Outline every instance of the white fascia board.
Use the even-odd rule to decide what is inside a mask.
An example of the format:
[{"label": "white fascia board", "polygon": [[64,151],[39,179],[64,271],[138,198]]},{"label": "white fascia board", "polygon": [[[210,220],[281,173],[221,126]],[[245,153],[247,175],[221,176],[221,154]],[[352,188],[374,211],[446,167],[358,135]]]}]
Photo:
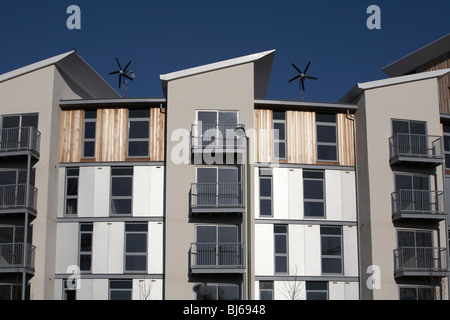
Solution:
[{"label": "white fascia board", "polygon": [[196,67],[159,76],[162,81],[169,81],[198,74],[212,71],[229,67],[251,62],[256,61],[266,56],[275,52],[275,50],[271,50],[263,52],[249,55],[219,62]]},{"label": "white fascia board", "polygon": [[29,73],[49,66],[55,64],[61,60],[74,53],[76,51],[72,51],[56,56],[38,62],[12,71],[4,74],[0,76],[0,83],[20,76]]}]

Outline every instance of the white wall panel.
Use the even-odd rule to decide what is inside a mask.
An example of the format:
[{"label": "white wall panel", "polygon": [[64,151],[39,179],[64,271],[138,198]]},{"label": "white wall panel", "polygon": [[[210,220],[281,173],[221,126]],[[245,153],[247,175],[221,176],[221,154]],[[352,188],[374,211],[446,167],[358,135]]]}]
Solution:
[{"label": "white wall panel", "polygon": [[85,279],[81,278],[80,281],[80,290],[77,290],[76,297],[77,300],[88,301],[94,300],[93,299],[93,279]]},{"label": "white wall panel", "polygon": [[342,186],[342,212],[344,221],[356,221],[356,202],[355,171],[343,171],[341,175],[342,179],[341,178]]},{"label": "white wall panel", "polygon": [[297,225],[291,224],[288,231],[289,239],[289,274],[295,276],[305,275],[305,240],[304,242],[305,236],[304,232],[305,226],[303,225]]},{"label": "white wall panel", "polygon": [[304,215],[304,210],[303,201],[304,197],[303,188],[303,174],[301,169],[288,169],[288,191],[287,189],[288,197],[288,204],[289,208],[288,209],[289,215],[287,216],[291,219],[303,219]]},{"label": "white wall panel", "polygon": [[334,282],[330,281],[329,284],[329,300],[345,300],[345,283],[343,282]]},{"label": "white wall panel", "polygon": [[124,243],[124,223],[120,222],[108,223],[104,222],[94,223],[93,255],[92,268],[93,273],[114,273],[123,274]]},{"label": "white wall panel", "polygon": [[93,300],[99,301],[104,300],[109,300],[109,280],[107,279],[93,279],[93,291],[92,289],[93,295]]},{"label": "white wall panel", "polygon": [[357,282],[348,282],[350,283],[345,283],[345,288],[344,286],[345,292],[345,299],[348,300],[359,300],[359,283]]},{"label": "white wall panel", "polygon": [[66,169],[64,168],[59,168],[58,173],[58,208],[57,217],[59,218],[64,216],[65,196],[65,189]]},{"label": "white wall panel", "polygon": [[150,191],[150,216],[155,216],[160,217],[164,216],[164,189],[165,185],[164,184],[164,167],[154,167],[154,165],[151,169]]},{"label": "white wall panel", "polygon": [[305,253],[305,271],[307,276],[321,276],[321,252],[320,229],[320,225],[305,225],[304,233]]},{"label": "white wall panel", "polygon": [[151,198],[151,192],[150,188],[151,184],[151,167],[147,166],[134,166],[133,183],[133,216],[150,216]]},{"label": "white wall panel", "polygon": [[273,232],[274,228],[272,224],[256,224],[255,227],[255,275],[274,275],[274,236]]},{"label": "white wall panel", "polygon": [[344,274],[347,276],[358,276],[358,257],[357,234],[357,227],[351,226],[343,226],[343,242],[344,248],[343,252],[344,256]]},{"label": "white wall panel", "polygon": [[67,273],[67,267],[74,265],[78,265],[78,252],[79,246],[78,242],[79,236],[79,227],[78,223],[59,223],[57,227],[56,247],[56,267],[55,272],[61,274]]},{"label": "white wall panel", "polygon": [[111,167],[96,167],[95,170],[95,190],[94,213],[94,217],[108,217],[110,209],[110,179]]},{"label": "white wall panel", "polygon": [[342,211],[341,188],[341,171],[337,170],[326,170],[325,173],[326,197],[326,216],[327,220],[342,220]]},{"label": "white wall panel", "polygon": [[289,210],[288,205],[289,204],[288,197],[288,192],[287,188],[288,184],[288,168],[273,168],[273,207],[274,211],[273,216],[276,219],[287,219]]},{"label": "white wall panel", "polygon": [[93,167],[81,167],[79,172],[78,191],[78,217],[93,217],[94,213],[95,184],[95,173],[96,169]]},{"label": "white wall panel", "polygon": [[153,274],[163,274],[163,224],[156,222],[150,222],[148,232],[148,273]]},{"label": "white wall panel", "polygon": [[133,279],[133,292],[132,296],[133,300],[162,300],[162,280],[160,279],[157,280],[153,279]]}]

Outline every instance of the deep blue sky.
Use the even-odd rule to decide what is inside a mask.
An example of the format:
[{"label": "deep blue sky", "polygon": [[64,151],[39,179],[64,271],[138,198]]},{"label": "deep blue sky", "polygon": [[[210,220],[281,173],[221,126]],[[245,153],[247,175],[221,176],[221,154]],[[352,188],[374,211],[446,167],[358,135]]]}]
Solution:
[{"label": "deep blue sky", "polygon": [[[116,69],[115,56],[124,64],[132,60],[131,69],[136,72],[137,79],[129,85],[128,97],[163,97],[159,75],[188,68],[276,48],[268,95],[272,99],[299,99],[298,87],[295,83],[288,84],[288,80],[297,75],[291,63],[303,68],[312,60],[309,74],[321,79],[306,83],[307,89],[305,100],[335,102],[357,83],[387,78],[379,69],[450,32],[450,0],[411,1],[399,0],[312,0],[308,1],[292,0],[130,0],[126,1],[110,0],[41,0],[37,1],[1,0],[0,9],[0,74],[76,48],[80,55],[119,92],[116,78],[107,74]],[[381,30],[369,30],[366,26],[366,8],[373,3],[381,8]],[[81,30],[70,30],[66,29],[67,7],[74,4],[81,8]]]}]

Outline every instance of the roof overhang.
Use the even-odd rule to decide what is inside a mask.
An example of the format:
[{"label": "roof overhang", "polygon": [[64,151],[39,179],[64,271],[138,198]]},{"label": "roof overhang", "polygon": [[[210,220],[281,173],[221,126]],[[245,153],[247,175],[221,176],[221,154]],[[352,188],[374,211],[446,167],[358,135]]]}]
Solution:
[{"label": "roof overhang", "polygon": [[382,69],[384,73],[391,77],[395,77],[408,74],[412,72],[420,66],[425,64],[438,57],[450,51],[450,33],[433,42],[390,64]]},{"label": "roof overhang", "polygon": [[171,81],[213,71],[249,63],[255,62],[255,96],[261,98],[264,96],[267,91],[268,84],[275,51],[276,50],[270,50],[268,51],[262,52],[236,58],[214,63],[166,74],[160,76],[163,88],[164,95],[167,96],[167,83]]},{"label": "roof overhang", "polygon": [[118,108],[127,107],[127,108],[131,106],[135,108],[153,106],[157,107],[164,106],[166,102],[166,98],[120,98],[116,99],[95,99],[87,100],[83,99],[73,100],[61,100],[59,104],[62,110],[81,109],[112,108]]},{"label": "roof overhang", "polygon": [[274,109],[281,108],[308,110],[320,111],[329,112],[345,112],[349,111],[353,113],[357,110],[357,105],[354,104],[342,103],[314,102],[304,101],[276,100],[262,99],[254,100],[255,108],[272,108]]}]

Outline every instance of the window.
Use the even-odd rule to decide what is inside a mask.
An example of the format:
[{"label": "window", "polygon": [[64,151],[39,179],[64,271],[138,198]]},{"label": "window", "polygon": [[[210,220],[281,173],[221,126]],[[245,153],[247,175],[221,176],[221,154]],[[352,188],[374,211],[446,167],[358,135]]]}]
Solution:
[{"label": "window", "polygon": [[286,225],[274,225],[275,255],[275,273],[288,273],[288,233],[287,229],[288,229]]},{"label": "window", "polygon": [[111,169],[111,215],[132,215],[132,205],[133,183],[133,175],[134,169],[131,167],[116,167]]},{"label": "window", "polygon": [[260,186],[259,184],[260,190],[260,216],[272,216],[273,213],[272,206],[273,182],[272,179],[272,169],[260,169]]},{"label": "window", "polygon": [[430,177],[425,175],[411,174],[395,174],[395,190],[400,194],[396,203],[397,208],[403,211],[418,212],[429,212],[432,210],[433,202],[433,192],[430,192]]},{"label": "window", "polygon": [[395,139],[394,141],[395,147],[394,151],[401,154],[420,155],[427,155],[428,151],[428,143],[426,135],[427,133],[426,122],[419,121],[401,120],[392,120],[392,127],[393,135]]},{"label": "window", "polygon": [[63,300],[71,301],[75,301],[76,299],[76,288],[77,286],[76,281],[75,279],[69,280],[65,279],[64,281],[63,279]]},{"label": "window", "polygon": [[343,274],[343,263],[342,240],[342,227],[335,227],[321,226],[321,245],[322,267],[322,274]]},{"label": "window", "polygon": [[316,116],[317,140],[317,161],[338,162],[338,154],[337,131],[337,114],[327,114],[317,113]]},{"label": "window", "polygon": [[444,142],[445,160],[445,168],[450,170],[450,125],[446,124],[448,125],[443,125],[444,138]]},{"label": "window", "polygon": [[65,215],[78,215],[78,197],[79,175],[79,168],[66,168],[66,182],[65,205]]},{"label": "window", "polygon": [[132,110],[130,108],[128,116],[128,157],[133,158],[145,157],[149,157],[150,139],[150,109],[138,109]]},{"label": "window", "polygon": [[80,270],[83,272],[90,272],[92,263],[92,252],[93,230],[93,223],[89,223],[85,224],[80,224],[80,245],[79,249],[80,255]]},{"label": "window", "polygon": [[276,160],[287,160],[286,143],[286,111],[273,111],[273,117],[274,139],[274,153],[273,158]]},{"label": "window", "polygon": [[83,158],[95,158],[96,133],[97,110],[86,110],[84,113],[84,124],[83,147]]},{"label": "window", "polygon": [[197,300],[239,300],[240,298],[239,290],[239,286],[230,284],[231,285],[225,284],[219,285],[198,285],[196,288],[196,292]]},{"label": "window", "polygon": [[132,300],[132,292],[133,284],[132,280],[109,280],[109,300],[119,300],[121,301]]},{"label": "window", "polygon": [[238,111],[215,111],[217,110],[205,111],[197,111],[198,132],[194,132],[194,137],[198,137],[195,142],[197,146],[201,146],[205,148],[209,146],[214,147],[218,147],[235,146],[236,142],[235,132],[238,122]]},{"label": "window", "polygon": [[8,129],[0,137],[0,149],[14,149],[31,148],[36,147],[36,141],[37,137],[31,134],[34,132],[29,130],[30,127],[37,129],[38,127],[38,114],[23,114],[21,115],[8,115],[2,116],[1,121],[1,129]]},{"label": "window", "polygon": [[306,284],[306,300],[328,300],[328,282],[324,281],[307,281]]},{"label": "window", "polygon": [[[3,225],[1,226],[0,227],[0,245],[3,244],[23,244],[24,242],[24,228],[23,226]],[[31,226],[27,228],[28,233],[27,238],[29,244],[31,244],[32,240],[32,228]],[[8,260],[4,260],[5,263]]]},{"label": "window", "polygon": [[[13,284],[9,283],[0,283],[0,301],[12,300],[16,301],[21,300],[22,290],[22,285]],[[26,285],[25,299],[28,300],[30,299],[30,285]]]},{"label": "window", "polygon": [[400,300],[435,300],[435,296],[434,289],[430,287],[400,287],[399,290],[400,296]]},{"label": "window", "polygon": [[[27,205],[26,202],[26,193],[28,189],[26,185],[27,181],[27,170],[19,169],[0,169],[0,207],[18,207]],[[35,168],[32,168],[30,175],[30,180],[29,182],[32,187],[35,183]],[[34,208],[35,202],[35,194],[31,191],[28,205]]]},{"label": "window", "polygon": [[239,175],[237,167],[203,167],[201,168],[197,168],[197,188],[196,192],[197,196],[197,206],[204,206],[219,207],[228,206],[235,206],[243,204],[242,189],[242,185],[239,181]]},{"label": "window", "polygon": [[147,269],[147,242],[148,224],[125,224],[125,271],[131,272],[146,271]]},{"label": "window", "polygon": [[306,217],[325,218],[325,190],[324,171],[319,171],[303,170],[304,209],[304,216]]},{"label": "window", "polygon": [[259,281],[260,295],[260,300],[274,300],[274,282],[272,281]]}]

